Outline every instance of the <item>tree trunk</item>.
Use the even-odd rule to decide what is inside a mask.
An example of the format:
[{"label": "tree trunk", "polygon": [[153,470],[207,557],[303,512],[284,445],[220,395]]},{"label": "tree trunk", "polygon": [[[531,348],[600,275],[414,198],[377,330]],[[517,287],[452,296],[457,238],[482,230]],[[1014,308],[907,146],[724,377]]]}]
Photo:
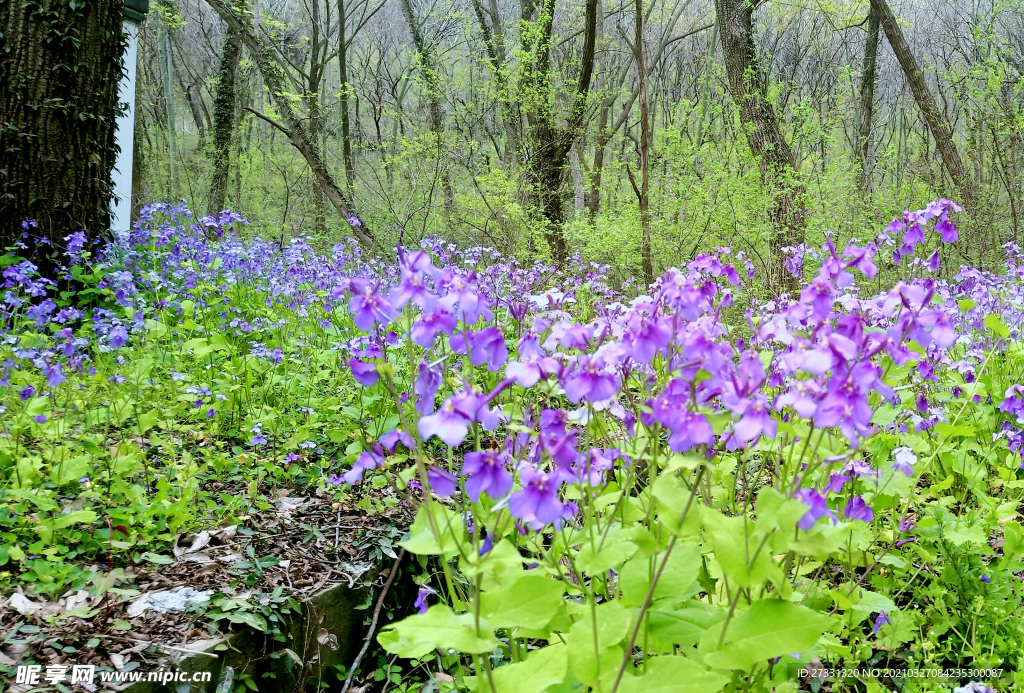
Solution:
[{"label": "tree trunk", "polygon": [[[504,31],[502,27],[497,0],[490,0],[486,9],[480,0],[473,0],[474,11],[483,36],[489,64],[495,83],[498,101],[498,110],[506,136],[506,144],[502,159],[507,163],[514,161],[518,152],[520,140],[520,124],[519,119],[509,101],[507,62],[504,40]],[[490,17],[489,22],[486,16]]]},{"label": "tree trunk", "polygon": [[[339,62],[341,127],[344,165],[346,174],[346,184],[350,202],[355,197],[353,192],[355,171],[351,139],[351,128],[349,108],[349,94],[350,86],[348,82],[346,24],[345,4],[344,0],[338,0],[339,28],[338,58]],[[378,127],[378,140],[379,138],[379,125]]]},{"label": "tree trunk", "polygon": [[952,128],[938,107],[931,94],[923,75],[896,19],[886,0],[871,0],[872,11],[879,16],[881,25],[908,81],[914,98],[926,122],[942,158],[945,168],[958,189],[963,205],[971,212],[976,211],[976,196],[973,184],[967,174],[956,146],[952,139]]},{"label": "tree trunk", "polygon": [[201,151],[205,148],[205,125],[203,119],[202,110],[199,101],[198,89],[194,87],[189,87],[184,83],[179,74],[178,79],[178,84],[187,101],[197,129],[198,142],[197,149]]},{"label": "tree trunk", "polygon": [[214,101],[213,147],[212,155],[213,166],[208,213],[212,215],[221,212],[224,208],[230,169],[230,151],[236,117],[236,90],[235,85],[242,44],[241,33],[228,23],[219,68],[219,81]]},{"label": "tree trunk", "polygon": [[868,21],[869,26],[865,44],[860,89],[860,128],[857,152],[860,164],[858,187],[862,192],[870,191],[871,175],[873,159],[872,126],[874,103],[874,91],[876,79],[876,62],[879,32],[879,14],[872,9],[869,14]]},{"label": "tree trunk", "polygon": [[[555,0],[546,0],[539,10],[538,25],[534,41],[524,44],[524,52],[533,56],[531,68],[538,112],[528,115],[534,152],[529,172],[537,197],[545,228],[544,234],[553,258],[559,265],[568,258],[568,248],[564,233],[564,205],[562,186],[568,154],[579,133],[586,111],[586,103],[593,74],[597,23],[597,0],[587,0],[585,11],[584,41],[579,79],[565,127],[558,127],[553,109],[550,51]],[[529,4],[524,2],[524,19],[528,19]]]},{"label": "tree trunk", "polygon": [[0,4],[0,125],[0,247],[9,247],[21,238],[23,219],[33,219],[37,225],[30,234],[48,239],[58,258],[65,245],[64,237],[83,229],[91,238],[109,229],[109,204],[112,192],[111,171],[115,161],[115,131],[120,61],[123,50],[122,0],[92,0],[86,4],[59,0],[41,0],[31,3],[8,1]]},{"label": "tree trunk", "polygon": [[433,58],[425,42],[417,20],[414,16],[410,0],[402,0],[401,4],[403,13],[408,25],[421,66],[428,98],[431,132],[436,140],[439,172],[443,187],[445,216],[450,222],[454,207],[454,194],[450,178],[444,142],[444,125],[443,112],[440,101],[441,90],[439,77],[435,69]]},{"label": "tree trunk", "polygon": [[637,196],[642,230],[642,265],[645,285],[650,286],[654,281],[649,204],[649,155],[651,139],[651,129],[647,72],[645,65],[643,39],[643,0],[635,0],[635,36],[632,48],[637,69],[638,77],[641,134],[639,146],[639,162],[641,181],[639,187],[630,172],[630,180]]},{"label": "tree trunk", "polygon": [[173,200],[178,192],[177,177],[177,162],[176,119],[174,104],[174,93],[173,88],[174,72],[173,59],[171,47],[170,28],[164,24],[163,30],[162,43],[163,54],[161,60],[164,95],[166,124],[168,129],[170,190],[169,197]]},{"label": "tree trunk", "polygon": [[775,285],[792,290],[797,287],[796,278],[785,272],[783,247],[803,243],[806,223],[806,214],[802,197],[803,190],[791,149],[783,134],[774,110],[767,97],[767,78],[761,67],[753,40],[752,25],[753,6],[745,0],[716,0],[717,22],[731,95],[737,107],[750,149],[759,161],[763,183],[772,191],[773,201],[769,213],[772,231],[769,241],[771,263],[769,280]]},{"label": "tree trunk", "polygon": [[253,59],[283,121],[278,122],[256,111],[251,111],[256,115],[276,128],[286,135],[294,148],[303,156],[331,204],[347,220],[353,234],[363,246],[371,250],[377,250],[376,240],[360,219],[350,212],[343,195],[323,161],[318,142],[311,141],[289,99],[281,67],[273,58],[270,50],[233,9],[222,0],[208,0],[208,4],[230,25],[235,27],[241,34],[242,40]]}]

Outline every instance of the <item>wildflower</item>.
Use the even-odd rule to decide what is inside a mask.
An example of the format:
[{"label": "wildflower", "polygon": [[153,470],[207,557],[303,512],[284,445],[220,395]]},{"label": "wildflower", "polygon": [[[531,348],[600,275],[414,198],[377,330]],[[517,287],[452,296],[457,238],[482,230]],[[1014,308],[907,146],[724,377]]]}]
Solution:
[{"label": "wildflower", "polygon": [[873,519],[873,511],[871,507],[867,505],[861,496],[853,496],[847,503],[844,509],[844,516],[850,520],[860,520],[869,524]]},{"label": "wildflower", "polygon": [[19,396],[20,400],[24,402],[33,397],[35,393],[35,388],[31,385],[26,385],[23,389],[19,391]]},{"label": "wildflower", "polygon": [[40,414],[35,416],[34,415],[33,419],[36,423],[41,424],[46,423],[47,419],[47,416],[43,414]]},{"label": "wildflower", "polygon": [[371,451],[364,451],[358,457],[350,470],[345,473],[342,478],[348,485],[353,485],[362,479],[365,472],[384,465],[383,451],[379,444]]},{"label": "wildflower", "polygon": [[439,496],[448,497],[454,495],[457,489],[457,478],[449,472],[435,465],[430,467],[427,472],[427,476],[432,492]]},{"label": "wildflower", "polygon": [[892,622],[885,611],[880,611],[874,622],[872,629],[872,634],[877,634],[881,628],[885,625],[891,625]]},{"label": "wildflower", "polygon": [[984,574],[980,577],[980,581],[987,584],[991,582],[990,577]]},{"label": "wildflower", "polygon": [[566,395],[570,402],[576,404],[585,399],[591,402],[607,400],[617,394],[621,386],[621,382],[618,376],[608,371],[604,359],[599,356],[585,356],[580,357],[576,368],[569,376],[564,384]]},{"label": "wildflower", "polygon": [[429,595],[436,594],[434,590],[427,586],[423,586],[418,589],[416,600],[414,602],[414,606],[417,610],[418,615],[422,615],[426,613],[428,609],[427,599]]},{"label": "wildflower", "polygon": [[490,552],[493,547],[493,540],[491,534],[487,534],[484,539],[478,553],[479,556],[483,556]]},{"label": "wildflower", "polygon": [[466,493],[472,502],[477,503],[481,494],[485,492],[493,499],[501,498],[511,489],[513,481],[512,477],[506,469],[506,456],[496,449],[491,449],[481,452],[470,452],[465,455],[462,472],[466,478],[465,487]]},{"label": "wildflower", "polygon": [[353,358],[348,360],[348,365],[354,378],[365,387],[371,387],[378,381],[379,377],[375,364],[369,363],[357,358]]},{"label": "wildflower", "polygon": [[109,338],[110,346],[115,350],[120,349],[128,340],[128,334],[124,326],[118,325],[111,330],[108,336]]},{"label": "wildflower", "polygon": [[834,525],[838,520],[834,513],[830,510],[824,497],[814,489],[808,488],[797,490],[793,497],[808,506],[808,509],[798,522],[796,526],[805,531],[809,531],[821,517],[826,516],[833,520]]},{"label": "wildflower", "polygon": [[515,517],[529,524],[535,529],[555,522],[562,517],[563,505],[558,496],[558,489],[560,482],[556,474],[539,471],[530,466],[524,466],[520,472],[520,478],[523,485],[522,490],[515,492],[509,500],[509,511]]},{"label": "wildflower", "polygon": [[56,387],[65,381],[65,377],[62,372],[61,367],[59,363],[52,363],[42,370],[46,378],[47,384],[50,387]]},{"label": "wildflower", "polygon": [[392,453],[394,452],[399,442],[403,444],[406,448],[410,450],[414,449],[415,444],[410,435],[402,429],[395,429],[379,437],[379,442],[383,448]]},{"label": "wildflower", "polygon": [[914,476],[914,470],[912,465],[917,462],[917,456],[909,447],[901,447],[894,450],[894,460],[892,467],[894,472],[903,472],[908,478]]}]

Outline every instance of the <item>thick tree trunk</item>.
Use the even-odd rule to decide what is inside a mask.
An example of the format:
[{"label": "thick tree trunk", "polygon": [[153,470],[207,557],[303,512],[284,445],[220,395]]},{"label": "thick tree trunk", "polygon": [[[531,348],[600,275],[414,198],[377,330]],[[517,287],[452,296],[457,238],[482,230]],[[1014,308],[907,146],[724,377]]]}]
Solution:
[{"label": "thick tree trunk", "polygon": [[860,127],[857,151],[860,167],[858,186],[860,190],[866,192],[870,190],[871,176],[873,161],[872,125],[874,106],[874,91],[876,79],[876,62],[880,23],[878,13],[871,9],[868,19],[868,32],[865,45],[860,87]]},{"label": "thick tree trunk", "polygon": [[208,210],[208,214],[216,214],[224,210],[230,167],[230,151],[236,119],[236,78],[242,44],[241,33],[228,23],[222,51],[219,72],[219,81],[214,101],[213,147],[212,156],[213,169]]},{"label": "thick tree trunk", "polygon": [[803,185],[799,182],[792,152],[784,136],[773,108],[767,97],[767,78],[761,67],[753,40],[752,25],[753,6],[745,0],[716,0],[717,20],[730,91],[737,107],[750,149],[760,163],[762,179],[773,195],[769,216],[773,228],[769,243],[771,258],[771,283],[795,290],[797,282],[784,269],[785,256],[783,250],[787,246],[804,243],[806,213],[802,199]]},{"label": "thick tree trunk", "polygon": [[444,120],[440,97],[441,93],[440,80],[435,68],[433,57],[425,42],[418,22],[414,15],[410,0],[401,0],[402,11],[407,22],[420,63],[428,98],[431,132],[436,140],[439,173],[443,188],[445,213],[450,222],[454,207],[454,192],[451,182],[444,139]]},{"label": "thick tree trunk", "polygon": [[112,193],[111,172],[115,159],[115,121],[123,44],[122,24],[123,0],[91,0],[87,4],[58,0],[42,0],[30,3],[8,0],[0,5],[0,148],[0,248],[11,246],[21,237],[23,219],[34,219],[37,225],[30,233],[48,239],[59,253],[65,246],[65,236],[83,229],[91,238],[109,229],[109,204]]},{"label": "thick tree trunk", "polygon": [[906,77],[914,98],[926,122],[942,158],[947,172],[958,189],[960,200],[970,212],[976,211],[976,196],[973,184],[968,176],[959,153],[952,139],[952,127],[939,109],[931,94],[923,75],[896,19],[886,0],[871,0],[872,11],[879,16],[881,25]]},{"label": "thick tree trunk", "polygon": [[317,181],[322,185],[325,194],[332,205],[348,222],[352,232],[362,245],[372,250],[377,250],[376,240],[360,219],[350,212],[343,195],[323,161],[318,142],[311,141],[288,97],[282,69],[272,56],[270,50],[233,9],[223,0],[208,0],[208,4],[230,25],[236,28],[262,76],[267,89],[274,102],[283,122],[278,122],[256,111],[252,112],[284,133],[292,145],[305,159]]},{"label": "thick tree trunk", "polygon": [[[555,0],[546,0],[539,12],[536,40],[524,46],[524,52],[533,54],[533,81],[539,112],[528,116],[534,150],[529,174],[536,192],[545,228],[544,234],[553,258],[559,264],[568,258],[568,247],[564,233],[564,215],[563,182],[569,152],[579,133],[585,115],[587,99],[593,74],[597,27],[597,0],[587,0],[585,10],[584,41],[579,79],[565,127],[558,127],[552,108],[554,99],[550,98],[552,87],[550,58],[552,23],[555,6]],[[530,4],[524,3],[524,20],[529,18]]]}]

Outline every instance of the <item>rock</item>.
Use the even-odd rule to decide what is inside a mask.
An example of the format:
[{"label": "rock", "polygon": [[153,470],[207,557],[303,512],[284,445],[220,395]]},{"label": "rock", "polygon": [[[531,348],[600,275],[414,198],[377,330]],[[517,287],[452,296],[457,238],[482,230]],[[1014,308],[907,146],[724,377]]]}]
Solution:
[{"label": "rock", "polygon": [[168,590],[145,593],[129,605],[127,609],[128,618],[135,618],[147,611],[154,611],[158,613],[165,613],[169,611],[184,611],[194,605],[207,603],[214,591],[212,590],[198,591],[190,587],[186,586]]}]

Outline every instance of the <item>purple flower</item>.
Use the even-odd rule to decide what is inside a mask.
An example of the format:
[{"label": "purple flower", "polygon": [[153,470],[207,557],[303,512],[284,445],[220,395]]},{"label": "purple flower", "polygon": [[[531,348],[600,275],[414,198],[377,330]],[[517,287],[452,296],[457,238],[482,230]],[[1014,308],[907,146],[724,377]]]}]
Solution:
[{"label": "purple flower", "polygon": [[757,393],[748,398],[742,399],[735,408],[734,412],[741,415],[740,419],[734,425],[734,431],[737,438],[743,443],[756,439],[763,434],[770,438],[774,438],[777,430],[777,423],[771,416],[769,403],[763,395]]},{"label": "purple flower", "polygon": [[462,443],[468,433],[469,426],[473,420],[473,416],[456,406],[457,401],[455,397],[448,397],[436,413],[421,418],[418,423],[418,429],[422,439],[426,440],[435,435],[448,445],[455,448]]},{"label": "purple flower", "polygon": [[371,451],[365,451],[361,453],[353,464],[352,468],[345,472],[342,478],[344,482],[350,485],[354,485],[361,480],[365,472],[376,468],[384,464],[383,451],[379,444]]},{"label": "purple flower", "polygon": [[447,497],[454,495],[457,489],[457,478],[449,472],[435,465],[430,467],[427,472],[427,476],[432,492],[438,496]]},{"label": "purple flower", "polygon": [[474,504],[479,501],[480,494],[485,492],[493,499],[501,498],[511,489],[513,481],[511,474],[505,468],[507,456],[495,448],[481,452],[470,452],[465,455],[462,472],[466,479],[465,486],[466,494]]},{"label": "purple flower", "polygon": [[424,309],[431,307],[436,300],[427,288],[423,273],[405,267],[401,272],[399,283],[389,292],[389,300],[394,309],[403,309],[411,300]]},{"label": "purple flower", "polygon": [[325,481],[325,488],[328,484],[336,486],[340,486],[343,482],[342,477],[336,473],[331,473]]},{"label": "purple flower", "polygon": [[894,450],[894,460],[892,467],[894,472],[898,471],[904,473],[909,478],[914,476],[914,470],[912,465],[917,462],[917,456],[909,447],[901,447]]},{"label": "purple flower", "polygon": [[416,404],[417,410],[421,416],[434,413],[434,398],[441,384],[442,373],[438,368],[433,368],[425,363],[420,363],[414,391],[417,396]]},{"label": "purple flower", "polygon": [[987,584],[991,582],[990,577],[984,574],[980,577],[980,581]]},{"label": "purple flower", "polygon": [[407,449],[412,450],[415,446],[414,442],[409,434],[401,429],[395,429],[379,437],[379,444],[390,453],[394,452],[399,442],[403,444]]},{"label": "purple flower", "polygon": [[354,280],[353,285],[354,295],[350,303],[350,307],[356,327],[363,331],[369,331],[377,322],[385,326],[394,318],[394,312],[390,303],[376,292],[376,286],[364,281]]},{"label": "purple flower", "polygon": [[667,345],[671,338],[671,327],[668,322],[651,317],[640,321],[639,325],[627,332],[624,340],[631,349],[630,354],[633,360],[643,363],[650,363],[657,353]]},{"label": "purple flower", "polygon": [[947,220],[941,220],[935,224],[935,230],[941,234],[942,240],[945,243],[955,243],[958,239],[958,234],[953,224]]},{"label": "purple flower", "polygon": [[493,547],[493,540],[491,534],[487,534],[478,553],[479,556],[483,556],[490,552]]},{"label": "purple flower", "polygon": [[609,399],[619,392],[621,384],[619,377],[613,373],[608,372],[603,358],[599,356],[590,356],[584,355],[579,358],[576,369],[569,375],[564,384],[566,396],[574,405],[585,399],[590,402],[604,401]]},{"label": "purple flower", "polygon": [[434,590],[427,586],[421,586],[418,591],[414,605],[419,615],[422,615],[426,613],[428,609],[427,599],[429,595],[437,593]]},{"label": "purple flower", "polygon": [[53,363],[43,368],[43,374],[45,375],[48,387],[56,387],[65,381],[65,378],[63,374],[59,363]]},{"label": "purple flower", "polygon": [[79,478],[78,482],[84,484],[89,482],[91,477],[87,476],[82,476],[84,477]]},{"label": "purple flower", "polygon": [[826,516],[833,520],[834,525],[838,520],[834,513],[830,510],[824,497],[814,489],[808,488],[797,490],[793,497],[810,507],[798,522],[796,526],[805,531],[809,531],[821,517]]},{"label": "purple flower", "polygon": [[19,397],[23,402],[28,400],[33,397],[35,393],[35,388],[31,385],[26,385],[23,389],[19,391]]},{"label": "purple flower", "polygon": [[[108,378],[108,382],[111,382],[115,384],[121,384],[126,381],[126,377],[118,374],[114,374],[114,375]],[[201,406],[201,400],[197,406]]]},{"label": "purple flower", "polygon": [[886,612],[884,611],[880,611],[874,622],[872,629],[872,634],[877,634],[883,625],[891,625],[891,621]]},{"label": "purple flower", "polygon": [[213,418],[216,414],[215,410],[216,409],[210,408],[206,414],[206,418],[209,419]]},{"label": "purple flower", "polygon": [[534,333],[528,333],[519,340],[518,347],[517,361],[511,361],[506,365],[505,376],[512,379],[518,384],[526,388],[533,387],[543,375],[557,372],[559,365],[556,359],[545,354],[540,346],[539,341]]},{"label": "purple flower", "polygon": [[940,268],[941,260],[939,252],[935,251],[929,258],[928,263],[928,269],[932,272],[937,272]]},{"label": "purple flower", "polygon": [[347,361],[353,376],[359,383],[365,387],[370,387],[377,383],[379,375],[376,369],[376,364],[366,362],[357,358],[353,358]]},{"label": "purple flower", "polygon": [[486,364],[489,371],[497,371],[509,357],[503,334],[497,327],[491,326],[475,333],[467,330],[465,334],[461,333],[453,334],[450,339],[453,351],[462,354],[469,354],[473,364],[478,366]]},{"label": "purple flower", "polygon": [[121,348],[128,340],[128,334],[126,330],[123,326],[119,325],[110,330],[109,336],[110,346],[116,350]]},{"label": "purple flower", "polygon": [[847,503],[844,510],[844,516],[850,520],[860,520],[869,524],[873,519],[873,511],[871,507],[867,505],[861,496],[853,496]]},{"label": "purple flower", "polygon": [[267,444],[268,440],[264,434],[260,431],[254,431],[249,444],[251,446],[259,446]]},{"label": "purple flower", "polygon": [[509,498],[509,510],[512,515],[528,524],[536,530],[561,519],[564,507],[558,496],[558,491],[561,483],[556,473],[542,472],[526,464],[520,471],[520,479],[524,487]]},{"label": "purple flower", "polygon": [[439,332],[449,335],[457,328],[457,321],[454,315],[438,306],[431,312],[424,312],[417,315],[413,322],[410,334],[411,341],[416,344],[426,349],[431,348]]},{"label": "purple flower", "polygon": [[42,414],[33,417],[34,421],[39,424],[41,424],[46,423],[47,419],[46,415]]}]

